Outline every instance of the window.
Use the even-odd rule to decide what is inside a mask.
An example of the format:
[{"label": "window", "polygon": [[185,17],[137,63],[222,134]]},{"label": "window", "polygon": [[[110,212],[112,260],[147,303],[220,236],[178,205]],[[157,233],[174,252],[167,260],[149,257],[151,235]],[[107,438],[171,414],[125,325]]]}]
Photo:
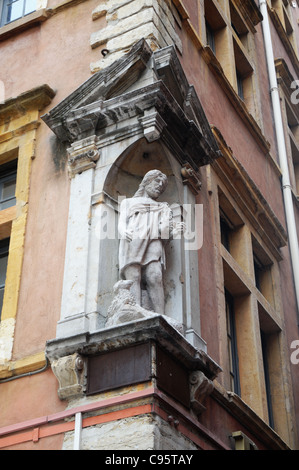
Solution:
[{"label": "window", "polygon": [[244,101],[252,94],[251,87],[252,89],[251,77],[253,73],[253,67],[251,64],[251,59],[249,53],[249,30],[244,20],[234,5],[234,3],[230,1],[230,11],[233,45],[236,68],[237,92],[240,98]]},{"label": "window", "polygon": [[285,100],[286,113],[287,129],[287,136],[289,140],[290,165],[290,171],[293,189],[296,195],[299,195],[299,123],[297,117],[293,111],[292,106]]},{"label": "window", "polygon": [[292,10],[289,0],[272,0],[272,6],[276,13],[282,25],[289,40],[294,48],[296,49],[296,40],[295,33],[293,25]]},{"label": "window", "polygon": [[268,410],[269,424],[273,429],[274,427],[274,421],[273,416],[272,401],[270,383],[270,376],[268,360],[267,343],[267,336],[261,329],[261,338],[262,352],[263,358],[264,374],[266,391],[267,403]]},{"label": "window", "polygon": [[0,166],[0,210],[8,208],[15,205],[16,201],[15,194],[16,184],[17,164],[17,160],[8,163]]},{"label": "window", "polygon": [[0,321],[1,319],[1,313],[3,304],[4,292],[6,276],[7,264],[8,260],[9,244],[10,239],[5,239],[0,241]]},{"label": "window", "polygon": [[238,71],[236,68],[237,85],[238,89],[238,94],[240,98],[244,101],[244,93],[243,80],[242,76]]},{"label": "window", "polygon": [[207,43],[210,47],[214,54],[216,54],[216,52],[215,37],[214,32],[212,28],[206,20],[206,29]]},{"label": "window", "polygon": [[220,221],[221,237],[221,241],[222,245],[226,248],[226,250],[230,252],[230,234],[232,230],[231,225],[226,216],[220,211]]},{"label": "window", "polygon": [[255,283],[256,287],[261,293],[268,302],[274,307],[275,303],[273,285],[273,279],[272,270],[273,262],[263,249],[254,236],[252,236],[252,243],[253,259],[254,267]]},{"label": "window", "polygon": [[[16,204],[16,198],[15,194],[16,186],[17,164],[17,159],[15,159],[1,165],[0,166],[0,211],[10,208]],[[9,247],[10,237],[9,239],[10,228],[5,229],[2,225],[0,232],[1,239],[0,240],[0,320],[1,316],[3,303],[7,267]]]},{"label": "window", "polygon": [[0,0],[1,14],[1,19],[0,26],[3,26],[16,20],[19,19],[36,10],[36,0]]},{"label": "window", "polygon": [[276,69],[280,93],[282,114],[284,126],[286,146],[287,150],[289,171],[291,184],[294,195],[298,198],[299,194],[299,112],[298,105],[292,99],[293,86],[294,82],[294,77],[291,73],[284,59],[279,58],[275,60]]},{"label": "window", "polygon": [[[213,196],[213,209],[217,230],[215,230],[216,289],[219,331],[220,335],[219,342],[220,365],[223,371],[223,387],[228,391],[232,391],[278,433],[291,430],[292,422],[289,426],[290,410],[281,404],[292,404],[292,389],[285,385],[290,380],[289,369],[284,365],[288,363],[288,348],[283,330],[284,326],[283,306],[281,302],[281,274],[279,263],[282,258],[278,249],[286,243],[285,233],[265,199],[261,198],[257,188],[234,156],[231,148],[226,145],[220,133],[215,133],[221,151],[227,163],[220,168],[220,160],[212,167],[210,183]],[[234,404],[241,403],[238,398],[234,397]]]},{"label": "window", "polygon": [[[221,3],[215,0],[204,0],[204,13],[203,30],[205,26],[205,35],[203,35],[203,39],[211,51],[206,51],[208,59],[225,78],[230,86],[230,93],[235,92],[246,106],[250,114],[260,121],[261,116],[260,104],[257,96],[258,82],[258,78],[255,73],[256,63],[256,45],[254,35],[256,31],[255,26],[262,20],[258,7],[252,2],[242,2],[235,0],[226,0]],[[214,57],[211,57],[212,50]]]},{"label": "window", "polygon": [[213,0],[205,0],[204,4],[205,16],[206,42],[220,62],[223,56],[223,46],[225,42],[224,35],[225,37],[226,24],[225,20],[223,16],[220,12],[217,6]]},{"label": "window", "polygon": [[235,321],[234,300],[227,290],[225,293],[226,315],[228,344],[229,364],[230,381],[231,391],[232,391],[240,396],[239,366],[238,361],[236,329]]},{"label": "window", "polygon": [[[279,407],[275,402],[275,412],[270,387],[271,382],[277,373],[278,364],[276,359],[279,355],[279,327],[275,320],[277,318],[275,286],[279,284],[277,276],[277,267],[270,253],[252,229],[225,188],[221,185],[218,189],[219,223],[219,246],[222,259],[224,295],[224,307],[222,320],[226,333],[224,341],[226,350],[223,349],[225,384],[228,390],[238,395],[254,409],[268,420],[269,426],[274,427],[274,414],[279,412]],[[250,389],[255,387],[252,372],[253,368],[263,384],[261,390],[255,390],[256,395],[250,393]],[[254,334],[255,324],[258,328],[258,334]]]}]

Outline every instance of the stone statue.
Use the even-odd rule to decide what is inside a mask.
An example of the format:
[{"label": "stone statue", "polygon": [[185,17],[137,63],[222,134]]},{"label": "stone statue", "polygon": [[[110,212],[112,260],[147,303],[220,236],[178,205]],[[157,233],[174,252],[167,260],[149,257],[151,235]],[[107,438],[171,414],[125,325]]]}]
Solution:
[{"label": "stone statue", "polygon": [[164,302],[163,271],[165,267],[165,245],[175,232],[182,232],[184,228],[184,223],[174,224],[172,212],[167,202],[156,202],[166,188],[168,181],[166,176],[158,170],[152,170],[145,175],[134,197],[123,200],[120,207],[119,232],[120,237],[119,258],[120,279],[133,281],[130,290],[138,305],[142,306],[142,290],[146,290],[150,301],[152,311],[159,314],[164,314],[165,300]]}]

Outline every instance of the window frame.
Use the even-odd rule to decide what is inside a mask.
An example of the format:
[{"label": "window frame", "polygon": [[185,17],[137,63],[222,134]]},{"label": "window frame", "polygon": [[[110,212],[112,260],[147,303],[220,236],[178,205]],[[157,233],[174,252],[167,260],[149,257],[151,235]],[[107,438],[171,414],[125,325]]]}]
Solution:
[{"label": "window frame", "polygon": [[[255,409],[260,408],[259,412],[274,430],[274,419],[277,413],[277,402],[272,402],[275,398],[270,394],[273,378],[273,374],[279,365],[275,361],[269,362],[271,357],[262,342],[261,331],[275,339],[276,346],[271,345],[271,348],[279,348],[279,334],[281,330],[279,319],[279,307],[276,303],[276,294],[269,295],[269,292],[256,285],[255,266],[255,260],[259,260],[259,267],[271,274],[272,280],[278,286],[280,281],[277,277],[277,262],[257,234],[248,220],[223,184],[218,179],[217,183],[217,195],[219,234],[218,243],[220,255],[222,259],[224,299],[223,326],[226,325],[226,352],[222,351],[226,361],[224,366],[226,390],[233,392]],[[255,349],[256,372],[263,382],[263,387],[260,391],[260,395],[254,404],[248,401],[248,384],[251,380],[247,371],[252,369],[252,355],[246,353],[242,345],[249,340],[243,330],[244,324],[247,332],[254,324],[259,325],[259,339],[252,328],[251,350]],[[224,219],[229,230],[228,236],[230,243],[229,251],[223,243],[223,234],[221,230],[221,225]],[[238,251],[240,247],[247,253],[246,264]],[[258,319],[253,321],[253,317]]]},{"label": "window frame", "polygon": [[3,284],[1,282],[0,285],[0,292],[2,288],[3,289],[3,293],[2,300],[0,295],[0,323],[1,321],[1,317],[3,302],[5,286],[6,277],[8,261],[9,252],[10,238],[11,237],[0,240],[0,259],[6,257],[7,259],[5,273],[5,280]]},{"label": "window frame", "polygon": [[[0,0],[0,27],[2,27],[12,23],[36,11],[37,9],[37,5],[35,5],[35,8],[26,13],[26,5],[29,0]],[[8,16],[7,15],[9,4],[12,4],[17,2],[19,1],[23,2],[22,9],[22,15],[12,20],[7,21],[4,19]]]},{"label": "window frame", "polygon": [[[6,198],[2,198],[2,191],[4,186],[6,182],[14,181],[15,185],[15,189],[16,191],[17,171],[17,159],[15,159],[5,164],[1,165],[0,166],[0,211],[8,208],[11,207],[16,204],[16,195],[7,197]],[[9,203],[10,201],[13,202],[5,207],[2,206],[6,203]]]},{"label": "window frame", "polygon": [[239,372],[239,364],[237,342],[236,326],[235,317],[234,300],[232,296],[226,288],[225,291],[225,300],[226,312],[227,328],[227,332],[229,355],[229,365],[230,383],[232,386],[232,391],[241,397],[240,377]]},{"label": "window frame", "polygon": [[[16,206],[16,192],[17,174],[18,158],[13,158],[7,162],[0,165],[0,213],[15,206]],[[5,274],[5,280],[4,284],[0,284],[0,290],[3,290],[3,295],[1,300],[0,298],[0,323],[1,321],[2,311],[4,296],[7,270],[9,253],[10,235],[6,234],[7,235],[0,239],[0,258],[7,257],[6,269]],[[14,196],[2,199],[2,191],[4,184],[9,181],[15,181],[15,187]],[[8,202],[12,202],[8,206],[2,207],[3,203],[4,204]]]},{"label": "window frame", "polygon": [[[226,80],[242,106],[245,105],[246,109],[254,118],[262,128],[262,116],[259,95],[259,78],[256,72],[257,64],[257,58],[253,48],[254,41],[255,27],[261,20],[256,11],[252,11],[236,0],[225,0],[225,4],[221,5],[215,0],[205,0],[203,5],[204,21],[202,22],[203,40],[207,48],[211,50],[214,58],[219,64]],[[215,48],[211,42],[211,35],[207,28],[208,24],[209,30],[213,32]]]},{"label": "window frame", "polygon": [[271,385],[269,367],[269,362],[267,350],[267,335],[261,328],[260,330],[261,340],[262,354],[264,373],[265,384],[266,392],[267,405],[268,411],[269,426],[273,428],[274,429],[273,403],[273,401],[271,391]]}]

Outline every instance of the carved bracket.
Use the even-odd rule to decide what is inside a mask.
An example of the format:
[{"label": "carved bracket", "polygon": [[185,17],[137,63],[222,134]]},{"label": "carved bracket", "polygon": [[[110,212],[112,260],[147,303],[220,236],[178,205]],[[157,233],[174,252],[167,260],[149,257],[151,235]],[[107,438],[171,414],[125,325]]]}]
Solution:
[{"label": "carved bracket", "polygon": [[143,117],[138,119],[141,124],[142,124],[144,131],[144,135],[146,138],[148,142],[152,142],[160,138],[161,134],[163,130],[166,125],[166,123],[158,112],[151,112],[149,113],[145,112]]},{"label": "carved bracket", "polygon": [[206,399],[212,392],[214,388],[212,381],[208,379],[202,371],[193,371],[190,375],[189,379],[190,385],[190,400],[191,408],[198,414],[202,413],[206,409],[204,405]]},{"label": "carved bracket", "polygon": [[86,365],[83,357],[76,353],[60,358],[51,362],[51,368],[59,383],[58,395],[60,399],[68,399],[74,396],[83,395],[85,388]]},{"label": "carved bracket", "polygon": [[100,156],[98,149],[96,145],[96,136],[91,136],[91,137],[75,142],[68,150],[68,161],[69,173],[72,178],[78,173],[80,173],[96,166],[96,163]]},{"label": "carved bracket", "polygon": [[192,168],[190,164],[186,163],[182,168],[181,170],[181,174],[183,178],[183,184],[184,184],[188,185],[191,190],[195,195],[199,193],[202,184],[199,178],[199,174]]}]

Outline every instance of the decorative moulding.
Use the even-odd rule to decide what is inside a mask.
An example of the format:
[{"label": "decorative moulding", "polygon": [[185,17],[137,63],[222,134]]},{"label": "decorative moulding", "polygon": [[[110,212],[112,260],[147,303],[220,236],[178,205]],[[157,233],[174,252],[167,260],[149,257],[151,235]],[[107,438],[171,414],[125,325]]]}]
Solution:
[{"label": "decorative moulding", "polygon": [[[168,393],[176,395],[178,386],[174,378],[166,378],[164,373],[169,374],[169,368],[183,378],[185,384],[182,390],[186,403],[198,414],[205,410],[204,404],[206,399],[214,389],[212,382],[222,369],[210,357],[207,353],[192,346],[170,323],[164,316],[156,315],[149,318],[138,320],[89,333],[47,341],[46,347],[46,356],[59,383],[59,398],[64,399],[69,399],[77,395],[83,396],[86,392],[91,395],[106,390],[116,388],[121,383],[126,386],[126,374],[129,374],[129,384],[140,382],[142,375],[142,381],[157,377],[160,385]],[[111,357],[111,367],[121,364],[126,353],[128,360],[135,362],[136,373],[125,365],[126,371],[110,383],[104,381],[108,362]],[[142,368],[134,351],[138,347],[144,355],[143,369],[147,363],[148,372],[142,374]],[[107,381],[114,375],[108,372]],[[155,354],[151,347],[155,344]]]},{"label": "decorative moulding", "polygon": [[23,93],[18,96],[14,98],[10,98],[6,100],[2,103],[0,103],[0,122],[8,118],[16,118],[31,110],[41,110],[50,104],[52,100],[56,93],[47,85],[45,84],[40,86]]},{"label": "decorative moulding", "polygon": [[72,145],[68,150],[68,156],[69,172],[70,176],[74,176],[76,173],[80,173],[88,169],[96,167],[96,163],[100,156],[99,152],[96,145],[96,137],[92,136],[91,138],[84,139]]},{"label": "decorative moulding", "polygon": [[95,74],[80,87],[42,118],[57,136],[61,140],[73,143],[96,135],[98,148],[106,145],[112,141],[116,142],[136,133],[150,141],[160,139],[164,142],[181,165],[187,163],[196,170],[203,165],[209,164],[220,155],[218,147],[202,107],[193,86],[189,85],[176,54],[175,49],[171,46],[153,53],[145,41],[141,40],[133,46],[130,52],[102,71]]}]

